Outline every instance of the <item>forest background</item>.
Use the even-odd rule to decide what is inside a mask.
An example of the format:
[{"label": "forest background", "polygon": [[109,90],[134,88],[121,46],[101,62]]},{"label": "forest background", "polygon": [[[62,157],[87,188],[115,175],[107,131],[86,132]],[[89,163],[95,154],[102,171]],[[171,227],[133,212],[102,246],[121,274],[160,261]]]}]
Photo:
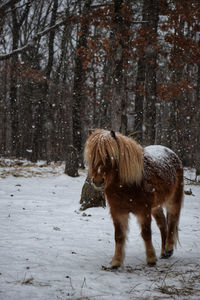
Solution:
[{"label": "forest background", "polygon": [[73,161],[77,168],[82,165],[82,153],[88,130],[92,128],[104,128],[115,130],[134,137],[142,145],[161,144],[172,148],[182,159],[184,166],[200,168],[200,0],[144,0],[140,1],[110,0],[84,0],[42,0],[2,0],[0,4],[0,155],[6,157],[28,158],[32,161],[40,160],[55,161],[62,160]]}]

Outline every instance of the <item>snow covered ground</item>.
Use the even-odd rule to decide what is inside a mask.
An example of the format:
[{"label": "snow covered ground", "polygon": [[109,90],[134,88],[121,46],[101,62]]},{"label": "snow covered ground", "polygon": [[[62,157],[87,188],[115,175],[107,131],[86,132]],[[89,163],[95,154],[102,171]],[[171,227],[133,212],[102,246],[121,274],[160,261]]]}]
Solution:
[{"label": "snow covered ground", "polygon": [[[158,260],[156,267],[148,267],[145,262],[145,252],[136,219],[131,216],[129,237],[126,249],[126,258],[124,268],[113,272],[106,270],[101,266],[107,266],[113,254],[114,246],[113,227],[108,208],[95,208],[80,212],[79,207],[80,194],[86,173],[82,172],[79,178],[71,178],[63,174],[63,165],[46,165],[41,162],[36,165],[18,162],[12,163],[7,161],[4,165],[1,161],[0,168],[0,300],[31,300],[35,299],[48,300],[62,299],[79,300],[98,300],[155,299],[200,299],[200,185],[185,186],[187,190],[192,189],[192,195],[186,195],[180,221],[180,240],[181,244],[169,260]],[[152,225],[153,241],[158,257],[160,253],[160,236],[154,220]]]}]

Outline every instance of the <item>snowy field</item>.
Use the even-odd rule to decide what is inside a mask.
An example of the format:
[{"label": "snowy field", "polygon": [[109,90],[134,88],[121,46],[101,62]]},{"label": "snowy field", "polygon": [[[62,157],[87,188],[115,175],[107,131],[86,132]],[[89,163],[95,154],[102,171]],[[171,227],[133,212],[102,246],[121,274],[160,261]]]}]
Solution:
[{"label": "snowy field", "polygon": [[[171,299],[200,299],[200,185],[187,185],[184,189],[193,191],[191,195],[186,195],[180,221],[180,242],[172,257],[168,260],[158,260],[156,267],[148,267],[145,262],[145,252],[138,225],[135,218],[131,216],[129,236],[126,249],[126,258],[124,267],[116,271],[108,271],[103,266],[107,266],[113,254],[114,248],[113,227],[108,208],[95,208],[80,212],[79,207],[80,194],[85,178],[84,172],[77,178],[71,178],[63,174],[64,166],[57,164],[48,166],[41,162],[35,166],[28,163],[1,161],[0,166],[0,300],[54,300],[58,299],[83,300],[113,300],[140,299],[146,300]],[[153,241],[158,258],[160,253],[160,236],[154,220],[152,225]],[[187,172],[187,177],[192,175]]]}]

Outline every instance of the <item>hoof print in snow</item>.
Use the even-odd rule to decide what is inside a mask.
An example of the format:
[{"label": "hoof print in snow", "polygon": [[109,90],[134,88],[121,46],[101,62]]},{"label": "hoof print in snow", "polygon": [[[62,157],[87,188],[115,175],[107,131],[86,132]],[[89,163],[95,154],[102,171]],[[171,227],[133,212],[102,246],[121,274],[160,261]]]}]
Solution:
[{"label": "hoof print in snow", "polygon": [[53,227],[53,230],[57,231],[61,231],[62,230],[58,227]]},{"label": "hoof print in snow", "polygon": [[83,215],[81,216],[86,217],[91,217],[91,214],[86,214],[85,212],[81,214]]}]

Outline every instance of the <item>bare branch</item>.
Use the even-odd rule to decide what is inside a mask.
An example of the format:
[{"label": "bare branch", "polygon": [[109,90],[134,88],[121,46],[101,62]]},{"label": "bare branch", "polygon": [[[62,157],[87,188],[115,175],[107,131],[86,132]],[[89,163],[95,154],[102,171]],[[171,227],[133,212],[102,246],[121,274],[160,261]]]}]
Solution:
[{"label": "bare branch", "polygon": [[4,14],[6,10],[7,9],[14,5],[15,4],[21,1],[22,0],[11,0],[9,1],[8,1],[0,6],[0,14]]},{"label": "bare branch", "polygon": [[67,20],[63,20],[50,27],[49,27],[42,31],[37,33],[27,44],[22,47],[18,48],[14,50],[9,53],[5,54],[1,54],[0,57],[0,61],[8,59],[14,55],[21,53],[26,50],[30,47],[40,38],[48,33],[52,30],[55,30],[64,24],[68,21],[69,23],[69,19]]}]

